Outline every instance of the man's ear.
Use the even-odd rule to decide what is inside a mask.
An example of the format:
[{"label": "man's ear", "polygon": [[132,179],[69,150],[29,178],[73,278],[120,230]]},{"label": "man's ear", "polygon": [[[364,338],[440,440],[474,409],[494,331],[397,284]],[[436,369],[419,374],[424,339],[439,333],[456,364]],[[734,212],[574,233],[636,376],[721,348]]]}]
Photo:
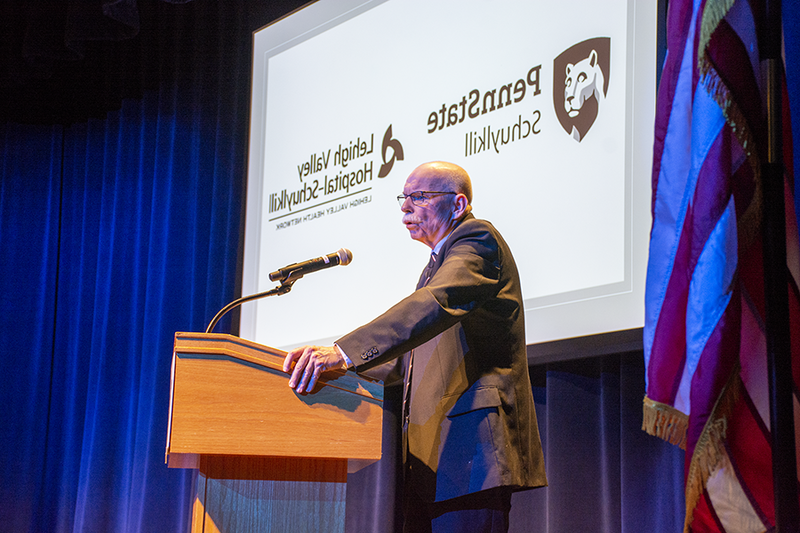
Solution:
[{"label": "man's ear", "polygon": [[454,204],[453,218],[456,220],[460,219],[464,216],[469,212],[469,202],[466,196],[462,193],[458,193],[455,197]]}]

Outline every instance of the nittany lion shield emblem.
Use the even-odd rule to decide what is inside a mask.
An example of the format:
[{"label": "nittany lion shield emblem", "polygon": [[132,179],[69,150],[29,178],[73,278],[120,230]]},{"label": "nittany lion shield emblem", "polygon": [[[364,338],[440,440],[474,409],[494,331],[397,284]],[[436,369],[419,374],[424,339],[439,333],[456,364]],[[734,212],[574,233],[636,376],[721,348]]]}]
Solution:
[{"label": "nittany lion shield emblem", "polygon": [[554,83],[553,96],[556,115],[563,129],[580,143],[594,123],[606,97],[609,83],[610,70],[610,38],[602,37],[583,41],[567,49],[554,60]]}]

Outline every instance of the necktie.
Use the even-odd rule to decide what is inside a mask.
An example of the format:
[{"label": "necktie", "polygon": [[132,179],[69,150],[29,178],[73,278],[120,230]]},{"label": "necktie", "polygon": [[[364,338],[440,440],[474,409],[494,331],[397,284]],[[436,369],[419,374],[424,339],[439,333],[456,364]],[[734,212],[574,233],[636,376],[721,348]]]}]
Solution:
[{"label": "necktie", "polygon": [[434,267],[437,255],[432,252],[428,264],[424,270],[420,278],[417,288],[420,288],[426,285],[430,279],[432,271]]},{"label": "necktie", "polygon": [[[409,408],[411,388],[411,383],[413,364],[413,349],[408,359],[404,384],[403,404],[402,408],[403,416],[403,430],[407,431],[409,420]],[[436,253],[431,253],[428,265],[424,269],[417,285],[417,289],[424,287],[430,279],[435,263],[437,257]],[[407,451],[404,448],[403,453]]]}]

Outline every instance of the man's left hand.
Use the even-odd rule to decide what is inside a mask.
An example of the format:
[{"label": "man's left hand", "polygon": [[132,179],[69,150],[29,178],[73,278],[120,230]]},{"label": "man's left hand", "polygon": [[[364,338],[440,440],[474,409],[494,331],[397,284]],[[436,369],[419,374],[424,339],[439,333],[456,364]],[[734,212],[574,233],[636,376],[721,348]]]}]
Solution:
[{"label": "man's left hand", "polygon": [[283,371],[292,374],[288,384],[299,393],[313,390],[321,373],[328,370],[337,369],[346,370],[345,361],[336,346],[304,346],[291,350],[286,356],[283,367]]}]

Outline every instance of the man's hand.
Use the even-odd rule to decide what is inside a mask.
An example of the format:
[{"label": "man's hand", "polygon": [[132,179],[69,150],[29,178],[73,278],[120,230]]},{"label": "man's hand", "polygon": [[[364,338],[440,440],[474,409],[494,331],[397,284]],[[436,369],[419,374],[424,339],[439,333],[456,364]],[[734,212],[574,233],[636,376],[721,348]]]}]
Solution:
[{"label": "man's hand", "polygon": [[336,346],[303,346],[290,351],[286,356],[283,367],[283,371],[292,374],[288,384],[299,393],[313,390],[319,377],[322,372],[333,369],[346,369],[345,361]]}]

